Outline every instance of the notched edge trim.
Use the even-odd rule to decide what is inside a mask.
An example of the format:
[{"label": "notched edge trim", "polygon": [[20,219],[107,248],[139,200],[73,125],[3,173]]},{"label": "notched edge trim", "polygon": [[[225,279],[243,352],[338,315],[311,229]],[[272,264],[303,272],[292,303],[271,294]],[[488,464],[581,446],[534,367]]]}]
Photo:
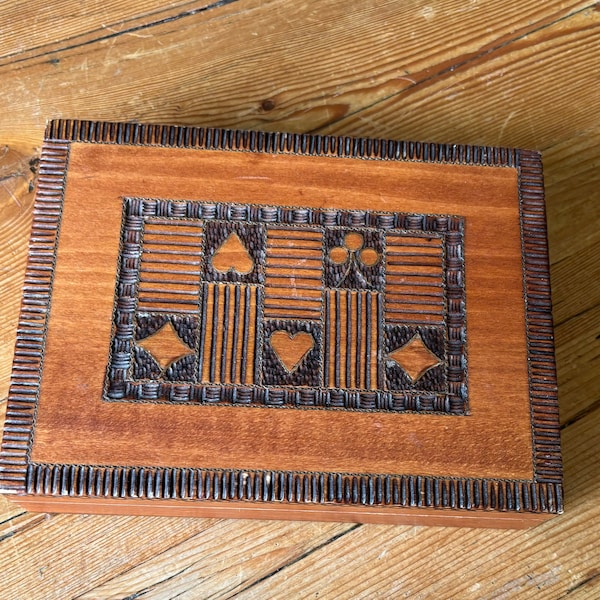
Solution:
[{"label": "notched edge trim", "polygon": [[554,335],[550,281],[550,267],[548,249],[542,163],[540,154],[534,151],[518,150],[519,199],[522,247],[523,272],[529,381],[532,433],[534,475],[536,481],[547,483],[562,483],[562,465],[557,380],[555,360]]},{"label": "notched edge trim", "polygon": [[221,129],[186,126],[86,121],[58,119],[49,121],[46,128],[46,139],[90,143],[98,143],[124,145],[142,145],[211,150],[257,152],[276,154],[292,154],[373,160],[412,161],[515,168],[517,164],[517,151],[513,148],[455,144],[441,144],[426,142],[400,141],[342,136],[327,136],[304,134]]},{"label": "notched edge trim", "polygon": [[562,488],[560,484],[519,481],[430,477],[426,476],[296,472],[288,471],[256,471],[98,466],[29,464],[26,478],[26,493],[30,495],[82,497],[154,499],[171,500],[195,500],[240,501],[281,503],[291,505],[304,503],[427,508],[548,513],[562,513]]},{"label": "notched edge trim", "polygon": [[10,384],[2,445],[0,453],[0,491],[6,493],[24,493],[30,450],[33,437],[43,361],[59,232],[62,213],[62,207],[70,144],[46,140],[41,152],[28,255]]}]

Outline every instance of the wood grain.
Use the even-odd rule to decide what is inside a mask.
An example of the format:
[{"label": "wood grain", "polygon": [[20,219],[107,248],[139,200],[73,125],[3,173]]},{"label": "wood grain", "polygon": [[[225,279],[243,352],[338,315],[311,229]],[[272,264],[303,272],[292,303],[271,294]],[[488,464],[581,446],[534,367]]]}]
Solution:
[{"label": "wood grain", "polygon": [[[191,3],[184,18],[173,20],[176,10],[152,27],[149,39],[142,29],[118,36],[100,32],[84,34],[76,43],[63,43],[61,49],[47,56],[42,53],[18,64],[15,84],[5,94],[11,107],[10,118],[3,116],[0,126],[8,140],[25,137],[32,145],[41,138],[45,119],[59,114],[68,106],[69,116],[110,120],[116,111],[126,119],[154,122],[201,123],[209,125],[292,131],[314,130],[366,108],[362,121],[368,123],[368,107],[398,93],[402,94],[419,80],[433,81],[474,60],[486,61],[491,49],[503,55],[511,42],[548,25],[590,6],[591,2],[530,2],[502,7],[490,0],[464,10],[463,3],[455,0],[438,11],[423,3],[398,8],[396,2],[366,2],[341,15],[337,2],[287,7],[285,1],[263,3],[258,0],[230,4],[216,3],[211,10],[193,13],[206,3]],[[590,71],[582,54],[578,70],[569,69],[570,81],[593,106]],[[404,117],[401,131],[377,127],[382,134],[399,139],[431,139],[430,132],[423,123],[417,132]],[[466,141],[468,131],[473,141],[483,141],[474,124],[450,127],[446,142]],[[504,144],[520,147],[535,146],[528,138],[507,135],[518,128],[506,122]],[[546,86],[551,65],[553,82],[562,80],[561,71],[547,62],[535,71]],[[144,94],[128,92],[132,78],[143,88]],[[341,60],[348,77],[333,77]],[[41,79],[53,93],[47,95],[35,87]],[[359,134],[359,126],[344,125],[346,133]],[[397,112],[384,120],[398,127]],[[501,83],[500,76],[487,88],[491,93]],[[173,61],[156,60],[158,49]],[[377,57],[375,69],[365,57]],[[267,29],[255,27],[258,22],[268,22]],[[187,82],[184,90],[177,84],[183,77]],[[315,78],[324,84],[315,91]],[[327,44],[322,40],[327,22]],[[444,45],[436,43],[443,31]],[[590,21],[578,23],[578,31]],[[109,11],[107,20],[116,22]],[[529,90],[541,90],[539,83]],[[464,115],[474,115],[472,107]],[[422,102],[433,93],[427,91]],[[565,123],[562,118],[551,123]]]},{"label": "wood grain", "polygon": [[[510,108],[494,139],[495,144],[543,148],[569,137],[572,128],[582,131],[597,125],[595,114],[599,100],[595,91],[599,83],[597,73],[586,65],[587,47],[597,45],[600,39],[600,29],[597,25],[597,13],[589,3],[586,8],[580,8],[568,19],[557,19],[551,24],[540,24],[525,35],[516,37],[510,45],[502,44],[469,60],[460,61],[448,69],[442,69],[436,77],[413,78],[416,82],[407,89],[370,104],[360,111],[318,128],[319,133],[349,132],[359,136],[371,128],[371,111],[387,123],[383,130],[385,136],[397,137],[400,133],[414,140],[417,131],[423,140],[430,138],[439,126],[439,122],[447,119],[448,98],[460,116],[447,130],[458,140],[462,140],[466,130],[478,140],[485,127],[486,118],[500,98],[509,100]],[[549,82],[557,73],[556,67],[564,55],[569,55],[568,94],[555,96],[552,103],[543,102]],[[427,124],[422,123],[415,106],[426,108]],[[570,101],[570,94],[576,94],[585,110]],[[532,124],[541,122],[539,111],[544,111],[543,125],[532,129]],[[475,106],[472,101],[474,95],[478,99]]]},{"label": "wood grain", "polygon": [[[295,561],[352,528],[352,524],[312,524],[179,518],[93,517],[82,515],[37,515],[28,515],[27,521],[14,519],[6,526],[6,554],[12,565],[4,569],[0,584],[0,590],[4,599],[42,598],[55,599],[83,597],[96,598],[126,597],[125,587],[135,587],[134,593],[143,589],[157,597],[174,592],[169,580],[186,572],[202,587],[222,590],[231,594],[248,583],[248,579],[257,580],[272,569]],[[57,557],[54,551],[63,531],[69,530],[70,548]],[[34,527],[44,541],[30,553],[28,532]],[[215,552],[214,539],[228,540],[224,546]],[[109,531],[112,542],[102,545],[103,536]],[[135,546],[135,551],[119,552],[117,548],[125,548]],[[111,581],[122,576],[128,583],[124,585],[119,581]],[[155,579],[151,573],[161,574]],[[106,589],[95,589],[104,585]]]},{"label": "wood grain", "polygon": [[[391,505],[376,518],[402,507],[553,512],[562,512],[561,475],[541,169],[539,155],[529,151],[280,135],[96,122],[52,121],[43,147],[31,245],[3,449],[3,489],[20,493],[130,497],[147,509],[150,498],[276,501]],[[320,226],[325,256],[338,249],[347,256],[323,265],[323,285],[335,289],[336,387],[356,387],[352,372],[361,341],[351,316],[362,302],[362,290],[379,295],[385,284],[384,239],[407,236],[418,249],[431,237],[443,239],[447,334],[435,329],[403,330],[380,303],[375,311],[386,335],[377,334],[378,355],[388,354],[399,370],[407,368],[400,356],[412,344],[419,345],[429,360],[407,375],[380,368],[375,405],[369,390],[342,407],[368,413],[233,410],[236,395],[299,396],[294,408],[334,409],[319,387],[320,325],[296,322],[283,330],[312,336],[315,343],[304,380],[300,372],[278,382],[267,378],[280,362],[263,348],[263,375],[253,362],[249,390],[193,386],[194,352],[181,356],[182,341],[191,350],[205,334],[205,317],[194,316],[197,301],[171,296],[198,292],[140,287],[143,312],[167,294],[169,328],[154,338],[139,330],[139,319],[158,319],[163,327],[165,315],[135,315],[137,270],[150,259],[155,267],[175,257],[204,262],[200,280],[217,282],[202,301],[202,315],[211,312],[210,383],[223,383],[229,348],[229,311],[232,289],[220,282],[238,283],[248,290],[263,282],[265,232],[271,224]],[[469,417],[446,424],[432,418],[440,410],[433,400],[429,422],[416,415],[430,374],[415,382],[429,368],[446,362],[439,376],[447,378],[449,407],[461,391],[465,320],[463,283],[469,290]],[[243,331],[272,333],[283,326],[271,321],[260,324],[260,286],[253,302],[247,298]],[[396,403],[395,390],[416,388],[415,407],[400,395],[402,418],[390,415],[386,402]],[[159,339],[177,341],[177,349],[157,361],[150,354]],[[441,275],[424,273],[418,277],[394,269],[393,277],[410,277],[409,292]],[[178,229],[202,224],[203,252]],[[188,197],[198,188],[211,198],[204,202],[155,200],[163,196]],[[34,402],[36,409],[31,449],[22,430]],[[45,361],[39,397],[33,363]],[[256,339],[249,350],[249,362],[261,353],[262,343]],[[268,388],[277,383],[305,387],[299,392]],[[304,199],[303,184],[309,180],[318,193]],[[470,240],[463,250],[463,221],[469,221]],[[256,204],[277,189],[272,207]],[[95,468],[96,464],[122,464],[125,470]],[[486,444],[487,452],[473,452],[473,440]],[[213,408],[225,400],[230,409],[224,413]],[[203,432],[191,445],[189,430]],[[365,251],[383,260],[362,260]],[[510,377],[503,376],[502,361],[510,368]],[[340,383],[339,364],[345,364],[345,376]],[[80,201],[93,195],[95,204]],[[364,437],[351,438],[357,428]]]},{"label": "wood grain", "polygon": [[[173,465],[226,469],[235,462],[242,469],[266,469],[319,472],[321,468],[349,473],[421,473],[440,477],[448,473],[472,477],[529,478],[531,474],[531,447],[520,242],[515,170],[445,164],[355,160],[349,170],[343,160],[294,155],[292,170],[289,156],[235,152],[178,150],[176,162],[170,160],[170,148],[83,144],[73,144],[69,156],[70,174],[68,179],[52,298],[52,317],[48,330],[41,395],[48,400],[39,405],[32,457],[38,462],[92,464]],[[107,363],[122,211],[120,197],[128,190],[132,196],[191,198],[201,188],[213,201],[226,202],[272,197],[274,202],[317,208],[332,206],[368,210],[381,197],[383,206],[395,208],[395,190],[402,189],[402,211],[421,213],[433,202],[442,214],[460,214],[469,220],[472,239],[471,251],[466,253],[466,269],[475,285],[468,285],[471,418],[454,420],[449,428],[441,416],[402,415],[403,428],[397,427],[396,415],[381,413],[375,424],[369,413],[302,411],[300,427],[296,411],[242,411],[238,408],[101,402],[105,374],[97,365]],[[470,451],[475,438],[485,439],[495,449],[492,455]],[[83,321],[95,334],[94,353],[88,352],[88,339],[78,334]],[[487,402],[491,381],[497,381],[503,403]],[[96,212],[77,199],[93,195],[103,210]],[[82,358],[68,365],[63,340],[69,339],[69,350]],[[203,434],[193,446],[188,441],[189,429],[202,428]],[[303,191],[303,181],[320,192],[307,198]],[[493,326],[502,320],[508,306],[513,317],[500,328]],[[350,445],[345,443],[357,429],[366,432]],[[494,252],[499,256],[491,270],[488,256]],[[173,433],[167,441],[163,435],[165,425]],[[222,347],[222,336],[217,335],[217,355]],[[145,422],[143,430],[131,425],[136,422]],[[502,294],[497,293],[498,281],[502,281]],[[101,437],[93,435],[97,427],[103,432]],[[418,436],[407,435],[406,430],[418,432]],[[503,346],[502,356],[494,349]],[[202,169],[194,167],[202,159]],[[161,450],[166,441],[169,451]]]},{"label": "wood grain", "polygon": [[[600,474],[596,466],[596,445],[594,434],[600,425],[600,415],[597,411],[592,417],[567,428],[565,437],[568,498],[568,511],[579,516],[574,522],[567,514],[530,532],[483,532],[475,530],[440,528],[273,523],[189,520],[180,520],[192,535],[182,541],[171,538],[166,549],[154,547],[154,558],[138,557],[131,548],[128,554],[139,566],[126,567],[112,562],[103,567],[104,583],[91,584],[84,598],[122,598],[144,590],[150,598],[160,598],[169,593],[182,593],[191,599],[210,590],[216,598],[310,597],[316,594],[329,598],[370,598],[375,594],[386,597],[402,594],[445,597],[491,598],[498,594],[514,597],[533,598],[544,592],[547,597],[558,598],[593,574],[597,561],[597,545],[600,540],[600,532],[597,526]],[[60,577],[68,581],[75,565],[67,559],[49,564],[45,545],[36,548],[28,545],[26,537],[22,535],[15,542],[15,552],[27,551],[28,555],[18,564],[25,574],[39,568],[48,569],[45,582],[35,584],[32,590],[42,589],[54,597],[51,585]],[[144,524],[154,533],[159,527],[173,537],[177,519],[158,519],[154,524],[150,518],[114,517],[111,533],[122,545],[131,544]],[[82,535],[80,528],[96,524],[109,527],[111,517],[84,517],[61,514],[65,530],[72,539]],[[86,550],[95,561],[106,559],[110,545]],[[433,553],[436,563],[435,576],[426,576]],[[16,587],[15,596],[6,585],[7,598],[19,598],[18,591],[29,588]],[[67,590],[75,586],[82,593],[84,582],[74,580]],[[128,530],[118,529],[119,519],[128,519]],[[312,546],[297,546],[306,535]],[[206,547],[212,539],[222,540],[215,548]],[[456,573],[464,569],[464,577],[457,578]],[[313,570],[318,577],[306,577]]]},{"label": "wood grain", "polygon": [[[598,526],[589,527],[598,517],[598,487],[600,472],[595,465],[596,444],[589,436],[600,424],[600,416],[597,411],[589,422],[576,424],[565,436],[565,446],[575,453],[564,457],[573,477],[569,483],[570,507],[581,518],[576,525],[561,517],[554,522],[543,525],[528,533],[498,532],[493,540],[481,538],[476,531],[461,531],[446,529],[408,529],[377,526],[361,527],[351,531],[325,548],[316,551],[298,563],[280,571],[257,585],[251,585],[236,597],[244,599],[284,595],[309,598],[317,595],[329,598],[373,598],[374,589],[379,597],[417,597],[472,598],[515,597],[524,598],[560,598],[578,578],[586,578],[596,571],[598,554],[596,546],[600,540],[600,532]],[[435,576],[423,577],[421,568],[428,572],[432,561],[436,563]],[[303,573],[318,570],[322,578],[306,580]],[[472,574],[461,579],[455,575],[464,569]],[[571,552],[568,548],[579,547],[578,552]],[[364,574],[357,578],[356,572]]]},{"label": "wood grain", "polygon": [[[598,248],[600,132],[596,109],[600,51],[594,42],[600,22],[597,2],[464,2],[445,0],[436,4],[419,0],[407,4],[364,2],[349,11],[346,3],[328,2],[298,4],[237,2],[228,9],[210,10],[169,23],[157,22],[207,4],[203,3],[88,3],[2,3],[2,55],[20,51],[27,61],[2,60],[0,99],[0,144],[19,154],[17,173],[38,154],[47,117],[129,119],[300,131],[315,129],[354,112],[352,126],[339,124],[339,133],[350,134],[362,127],[368,135],[533,147],[544,150],[561,413],[563,423],[567,512],[558,520],[531,532],[463,531],[425,528],[364,526],[338,540],[328,524],[286,524],[281,531],[308,541],[290,562],[271,560],[282,544],[265,533],[271,525],[258,522],[231,522],[231,534],[212,535],[204,520],[61,515],[49,531],[47,521],[28,516],[29,529],[19,530],[20,510],[1,498],[0,512],[10,535],[0,541],[4,563],[0,587],[2,598],[122,598],[146,591],[143,597],[233,597],[245,586],[244,598],[311,596],[352,599],[356,597],[595,598],[599,592],[598,436],[600,325],[597,278],[584,276]],[[7,390],[32,198],[23,185],[15,196],[26,210],[0,221],[3,242],[0,246],[2,277],[0,389]],[[198,570],[187,579],[188,553],[179,555],[177,541],[196,524],[207,531],[187,549],[203,548]],[[360,109],[389,96],[401,119],[374,106],[359,124]],[[403,98],[414,82],[433,91],[435,110],[430,114],[427,93]],[[252,561],[251,540],[266,535],[261,565]],[[329,531],[332,537],[310,563],[311,552]],[[17,206],[0,184],[1,205]],[[235,582],[227,584],[220,576],[225,563]],[[131,29],[137,19],[148,28]]]},{"label": "wood grain", "polygon": [[37,160],[35,156],[28,156],[25,152],[17,150],[17,146],[2,145],[0,140],[0,262],[1,292],[3,300],[3,309],[0,314],[0,398],[5,398],[8,392],[8,378],[14,345],[14,332],[16,328],[20,303],[20,291],[23,284],[27,247],[23,242],[28,238],[31,224],[31,213],[34,196],[33,191],[34,175]]},{"label": "wood grain", "polygon": [[[128,3],[126,7],[118,2],[110,1],[94,7],[77,8],[64,5],[51,5],[37,1],[31,2],[25,7],[16,0],[7,0],[0,8],[0,20],[11,25],[4,30],[0,45],[0,60],[13,64],[35,56],[47,55],[68,45],[79,43],[84,36],[107,37],[119,35],[125,30],[130,30],[143,29],[159,21],[184,13],[192,5],[195,10],[200,11],[207,7],[209,3],[172,2],[167,8],[160,0]],[[32,21],[36,24],[32,31],[31,25]]]},{"label": "wood grain", "polygon": [[597,224],[600,220],[600,174],[598,169],[597,144],[600,128],[596,127],[548,150],[544,156],[546,182],[552,282],[556,282],[553,294],[554,315],[556,326],[557,354],[561,395],[561,420],[566,423],[585,412],[591,406],[597,406],[600,399],[600,379],[597,375],[600,352],[600,344],[597,337],[600,332],[600,287],[589,283],[597,280],[599,243]]}]

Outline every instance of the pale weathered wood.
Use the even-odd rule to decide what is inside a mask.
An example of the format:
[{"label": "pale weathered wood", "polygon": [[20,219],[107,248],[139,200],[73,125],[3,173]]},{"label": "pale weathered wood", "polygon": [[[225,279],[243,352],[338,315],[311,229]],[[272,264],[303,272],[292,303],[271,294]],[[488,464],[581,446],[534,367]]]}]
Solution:
[{"label": "pale weathered wood", "polygon": [[[26,514],[3,525],[3,570],[0,579],[0,596],[5,600],[22,600],[26,598],[54,599],[75,598],[83,594],[84,598],[120,598],[145,589],[175,595],[170,579],[187,572],[206,589],[234,591],[254,582],[272,570],[291,563],[354,526],[347,524],[311,524],[207,519],[120,517],[105,517],[77,515]],[[118,582],[110,583],[117,576]]]},{"label": "pale weathered wood", "polygon": [[559,382],[559,395],[562,422],[567,422],[579,412],[600,401],[600,380],[599,376],[600,344],[598,337],[600,331],[600,273],[598,225],[600,221],[600,171],[598,167],[598,143],[600,128],[596,127],[550,148],[543,154],[547,199],[547,211],[557,359]]},{"label": "pale weathered wood", "polygon": [[150,598],[174,597],[178,594],[189,597],[208,596],[218,591],[218,597],[234,597],[242,590],[257,583],[262,577],[301,559],[306,555],[328,545],[358,526],[350,524],[334,524],[326,525],[273,522],[258,525],[252,522],[242,521],[236,525],[231,521],[221,521],[211,533],[228,541],[216,547],[213,538],[197,536],[171,548],[167,551],[96,588],[92,588],[81,596],[81,600],[94,600],[100,598],[107,600],[115,600],[144,591],[144,595]]},{"label": "pale weathered wood", "polygon": [[[114,119],[115,114],[126,119],[291,131],[325,130],[345,133],[456,142],[512,143],[516,136],[498,135],[497,127],[504,123],[505,133],[517,130],[508,126],[515,105],[530,107],[532,95],[568,79],[584,100],[584,85],[593,75],[584,52],[575,47],[571,50],[581,54],[577,62],[552,61],[553,54],[546,58],[543,70],[528,45],[514,57],[505,55],[525,35],[589,6],[591,2],[533,2],[501,4],[490,1],[467,5],[457,0],[437,9],[424,2],[399,6],[394,2],[362,2],[343,12],[335,1],[315,5],[254,0],[222,5],[186,18],[155,25],[149,37],[142,31],[104,39],[93,34],[82,37],[74,47],[67,43],[64,51],[0,67],[0,76],[14,68],[0,110],[0,129],[7,140],[22,139],[34,144],[40,139],[45,119],[65,114],[77,118]],[[468,65],[485,63],[494,47],[502,67],[484,80],[473,73],[474,80],[462,81],[460,74]],[[513,70],[514,60],[523,61],[528,81],[534,73],[543,82],[521,89],[503,84],[513,72],[525,85],[523,70]],[[499,96],[506,104],[492,130],[487,120]],[[450,95],[449,76],[461,87]],[[589,116],[596,97],[588,88],[589,110]],[[538,130],[534,140],[520,136],[519,140],[540,142]],[[595,21],[591,16],[576,31]],[[446,137],[439,137],[441,119]],[[585,39],[585,31],[570,38]],[[523,59],[529,54],[535,65]],[[189,9],[205,5],[194,2]],[[549,108],[559,105],[555,97]],[[426,86],[414,86],[422,80]]]},{"label": "pale weathered wood", "polygon": [[[303,131],[358,112],[335,131],[431,140],[528,145],[544,149],[553,286],[558,327],[556,335],[562,421],[578,420],[565,430],[567,512],[557,521],[530,532],[458,532],[451,530],[364,526],[322,548],[317,565],[303,560],[246,592],[247,597],[355,597],[594,598],[598,596],[598,465],[598,363],[600,324],[597,277],[584,277],[598,243],[600,134],[597,123],[600,50],[597,41],[599,10],[594,2],[426,2],[421,0],[405,4],[364,2],[348,11],[348,3],[272,3],[263,7],[242,0],[224,12],[215,11],[90,44],[104,23],[117,30],[154,11],[170,16],[206,3],[179,3],[173,12],[165,3],[88,3],[83,11],[77,3],[2,2],[2,53],[27,52],[44,43],[55,53],[0,67],[0,144],[19,152],[24,167],[40,145],[45,118],[58,116],[161,121]],[[60,516],[57,521],[17,516],[23,511],[0,499],[0,518],[31,527],[0,540],[3,563],[0,586],[4,598],[70,598],[85,592],[89,598],[124,597],[162,580],[161,572],[177,562],[177,542],[207,527],[192,519]],[[19,282],[6,287],[6,274],[21,279],[27,226],[18,224],[22,216],[0,217],[1,243],[2,287],[0,365],[7,365],[12,352]],[[214,546],[200,562],[209,582],[189,581],[189,597],[217,597],[226,586],[218,575],[236,548],[227,538],[206,533]],[[241,572],[253,582],[274,572],[282,563],[268,559]],[[230,531],[247,538],[260,537],[269,525],[232,523]],[[328,525],[294,524],[306,534],[306,552]],[[360,109],[390,96],[390,100],[358,118]],[[278,540],[266,541],[265,556],[276,555]],[[6,391],[8,369],[0,367],[0,385]],[[2,207],[14,203],[1,184]],[[166,581],[157,597],[174,597]],[[410,79],[428,88],[424,94],[415,89]],[[65,52],[73,36],[78,47]],[[22,187],[18,202],[27,206]],[[588,6],[575,20],[568,16]],[[172,585],[181,586],[183,572]],[[522,36],[546,26],[529,38]],[[579,264],[579,252],[588,257]]]},{"label": "pale weathered wood", "polygon": [[34,56],[48,56],[50,61],[53,51],[81,43],[82,38],[101,38],[119,34],[125,30],[134,30],[129,35],[143,35],[135,31],[190,10],[202,10],[211,2],[201,2],[191,3],[187,1],[172,2],[167,5],[160,0],[145,0],[123,3],[116,0],[111,0],[78,6],[65,3],[48,3],[41,0],[36,0],[25,4],[16,0],[8,0],[0,3],[0,22],[2,26],[2,35],[0,39],[0,63],[16,64]]},{"label": "pale weathered wood", "polygon": [[468,139],[475,142],[543,149],[571,138],[573,131],[584,131],[596,126],[600,97],[597,92],[600,83],[595,54],[588,49],[600,45],[600,13],[594,8],[596,3],[589,3],[585,9],[580,8],[568,19],[557,18],[554,22],[533,27],[526,35],[516,35],[512,43],[502,44],[469,60],[459,60],[449,68],[439,71],[434,77],[426,78],[400,93],[390,94],[380,101],[373,102],[362,110],[319,128],[320,133],[363,135],[377,123],[383,137],[440,140],[440,130],[445,132],[442,141],[451,143]]},{"label": "pale weathered wood", "polygon": [[598,336],[600,332],[600,310],[597,304],[593,309],[571,319],[568,323],[558,328],[556,332],[558,374],[561,414],[561,421],[565,423],[592,408],[597,408],[600,400],[598,376],[598,364],[600,353],[598,346]]},{"label": "pale weathered wood", "polygon": [[[544,162],[547,212],[551,262],[555,264],[567,257],[575,255],[596,241],[597,224],[600,219],[600,177],[598,166],[598,139],[600,135],[600,124],[595,127],[579,132],[569,139],[555,144],[543,151],[542,157]],[[565,298],[566,309],[569,305]]]},{"label": "pale weathered wood", "polygon": [[33,183],[35,164],[35,156],[20,152],[16,146],[10,147],[2,144],[0,139],[0,295],[2,299],[2,308],[0,312],[0,399],[4,398],[8,391],[8,379],[14,344],[14,337],[20,303],[20,292],[23,282],[28,238],[31,221],[31,211],[33,203]]}]

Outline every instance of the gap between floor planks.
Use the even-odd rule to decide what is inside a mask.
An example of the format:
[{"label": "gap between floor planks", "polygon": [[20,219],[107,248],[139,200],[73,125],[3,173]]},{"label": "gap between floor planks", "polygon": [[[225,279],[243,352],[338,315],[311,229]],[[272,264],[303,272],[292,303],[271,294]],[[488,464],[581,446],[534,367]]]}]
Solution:
[{"label": "gap between floor planks", "polygon": [[[259,127],[257,128],[266,127],[274,127],[279,124],[280,125],[276,128],[283,129],[289,128],[294,129],[294,124],[300,123],[300,119],[293,115],[283,115],[274,119],[272,118],[268,121],[264,121],[264,123],[260,123],[258,117],[254,118],[255,119],[249,121],[250,126]],[[488,49],[492,47],[497,46],[499,41],[503,39],[503,43],[509,43],[511,39],[508,39],[512,33],[511,31],[507,32],[507,25],[510,25],[510,23],[502,23],[503,27],[496,33],[487,36],[483,43],[483,47]],[[550,10],[551,14],[544,18],[541,17],[530,26],[530,30],[533,26],[533,29],[540,26],[540,23],[545,23],[549,21],[556,23],[562,19],[571,16],[579,14],[581,10],[586,10],[590,7],[587,3],[586,6],[582,9],[571,10],[566,17],[553,18],[562,13],[555,8]],[[317,111],[323,108],[327,108],[327,105],[321,106],[314,105],[312,106],[308,105],[308,107],[302,109],[301,115],[305,115],[301,118],[306,121],[306,127],[301,129],[305,130],[310,128],[310,122],[311,118],[309,114],[312,111]],[[454,59],[450,59],[448,60],[442,60],[440,64],[434,65],[425,69],[422,73],[429,73],[438,69],[450,65],[454,62]],[[349,89],[340,91],[338,95],[337,91],[332,98],[336,97],[341,94],[341,95],[348,94],[352,94],[358,90],[352,88],[352,84],[356,83],[346,77],[346,82],[345,80],[346,87],[350,86]],[[431,51],[428,46],[428,52],[423,53],[420,49],[418,56],[420,61],[423,62],[423,59],[427,60],[432,58]],[[217,124],[231,126],[232,122],[227,120],[227,111],[218,113],[225,116],[220,117],[218,121],[224,121]],[[392,75],[388,68],[387,71],[379,73],[378,79],[382,79],[383,75],[388,78]],[[472,53],[472,57],[482,56],[481,49],[474,49]],[[353,106],[354,104],[358,105],[360,103],[358,102],[351,102],[348,108],[353,110]],[[215,124],[213,117],[208,116],[207,120],[211,122],[211,124]],[[378,88],[385,84],[387,80],[385,81],[380,81],[377,85]],[[227,14],[227,11],[219,11],[219,15],[223,14],[225,16],[232,16]],[[251,116],[255,113],[249,114],[248,112],[247,107],[241,106],[247,110],[245,110],[246,116]],[[60,86],[69,84],[69,81],[62,81]],[[139,118],[139,115],[133,114],[128,115],[131,117]],[[181,116],[177,114],[176,118],[177,122],[181,120]],[[532,20],[538,14],[531,14]],[[158,120],[171,120],[167,117]],[[412,56],[411,60],[416,60],[416,58]],[[562,12],[566,12],[570,9],[566,9]],[[196,23],[196,25],[202,25],[202,23]],[[361,110],[365,110],[365,107],[361,107]],[[42,84],[45,79],[42,78]],[[340,86],[337,86],[336,89],[337,90]],[[326,112],[328,113],[331,111],[327,110]],[[251,10],[248,7],[247,11]],[[286,123],[289,124],[286,128]],[[368,120],[365,116],[366,122]],[[232,13],[235,14],[241,14],[239,13]],[[472,43],[471,46],[475,46]],[[407,90],[404,87],[403,90]],[[370,104],[366,105],[370,107]],[[79,109],[81,113],[82,109]],[[70,116],[76,116],[75,114]],[[187,118],[185,114],[183,116]],[[340,121],[334,121],[337,123]],[[327,83],[330,84],[329,80]],[[374,85],[372,82],[371,86]],[[366,101],[369,102],[368,98]],[[348,69],[350,66],[348,64]],[[242,126],[244,123],[242,121]],[[525,17],[522,19],[525,20]],[[241,120],[244,121],[244,118]],[[402,77],[399,79],[403,79]]]},{"label": "gap between floor planks", "polygon": [[[599,3],[595,2],[587,6],[576,10],[550,21],[542,20],[541,24],[533,23],[530,28],[525,28],[516,36],[474,55],[463,57],[458,56],[454,63],[441,69],[432,75],[427,75],[399,91],[378,99],[373,103],[366,105],[355,111],[346,114],[339,119],[335,119],[308,132],[311,133],[325,132],[331,127],[340,124],[362,112],[370,109],[401,95],[403,95],[408,91],[420,87],[449,73],[453,73],[460,69],[464,68],[486,56],[491,56],[513,44],[531,35],[565,21],[579,14],[594,8]],[[418,77],[419,73],[410,73],[413,80]],[[427,74],[431,69],[428,69],[423,73]]]},{"label": "gap between floor planks", "polygon": [[[38,58],[118,37],[122,35],[126,35],[179,20],[215,9],[238,3],[243,0],[217,0],[217,1],[168,15],[173,10],[179,10],[186,6],[197,4],[193,1],[171,6],[167,9],[147,12],[133,15],[114,22],[90,29],[74,35],[21,50],[10,52],[0,57],[0,66],[6,66],[27,60]],[[504,41],[502,44],[490,47],[468,59],[459,60],[441,71],[426,79],[430,79],[464,65],[469,60],[476,59],[537,31],[595,6],[597,2],[580,9],[572,10],[565,15],[556,19],[549,17],[520,28],[517,36]],[[95,34],[99,34],[124,25],[130,25],[125,29],[68,45],[64,44]],[[144,18],[149,18],[167,13],[167,15],[149,22],[143,22]],[[35,55],[35,50],[42,50],[47,49]],[[1,61],[12,58],[17,58],[3,63]],[[136,25],[132,25],[137,21],[142,21]],[[391,98],[395,95],[391,95],[383,99]],[[353,112],[344,117],[352,116]],[[243,11],[235,14],[242,14]]]},{"label": "gap between floor planks", "polygon": [[[187,10],[146,23],[135,25],[117,32],[106,33],[95,38],[68,45],[64,45],[57,48],[47,50],[38,54],[33,54],[37,50],[58,45],[101,32],[123,25],[167,12],[169,10],[162,10],[136,15],[129,18],[81,33],[74,36],[27,49],[19,52],[10,53],[0,57],[0,66],[7,66],[77,48],[125,35],[135,33],[152,27],[177,21],[181,19],[239,2],[241,0],[218,0],[214,3],[204,4],[196,8]],[[195,2],[185,2],[181,6],[197,4]],[[5,62],[3,60],[21,56],[26,56]]]}]

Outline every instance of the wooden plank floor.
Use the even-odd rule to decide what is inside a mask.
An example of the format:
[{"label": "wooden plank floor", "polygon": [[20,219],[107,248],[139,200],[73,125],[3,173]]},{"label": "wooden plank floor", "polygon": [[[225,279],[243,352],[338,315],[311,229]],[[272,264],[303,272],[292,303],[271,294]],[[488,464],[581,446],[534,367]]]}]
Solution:
[{"label": "wooden plank floor", "polygon": [[52,117],[159,122],[538,148],[544,152],[566,487],[566,514],[530,531],[512,531],[168,518],[31,514],[0,498],[0,599],[31,599],[358,598],[600,598],[600,116],[600,4],[589,1],[528,0],[346,1],[222,0],[54,2],[6,0],[0,4],[0,398],[6,398],[32,203],[32,186],[45,120]]}]

